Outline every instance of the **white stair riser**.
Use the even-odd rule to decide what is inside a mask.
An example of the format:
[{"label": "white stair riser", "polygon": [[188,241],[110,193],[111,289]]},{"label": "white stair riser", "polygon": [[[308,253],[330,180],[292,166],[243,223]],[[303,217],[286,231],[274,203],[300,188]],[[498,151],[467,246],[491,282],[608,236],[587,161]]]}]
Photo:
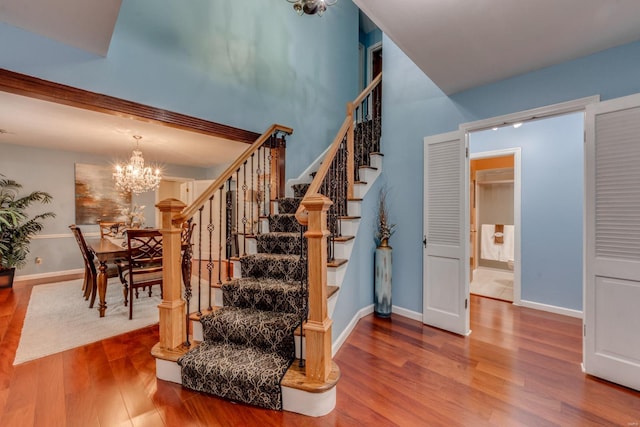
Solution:
[{"label": "white stair riser", "polygon": [[359,171],[359,175],[360,181],[363,181],[369,183],[375,181],[375,180],[379,174],[379,170],[368,168],[360,168]]},{"label": "white stair riser", "polygon": [[370,165],[380,170],[382,169],[383,159],[384,157],[381,155],[370,155]]},{"label": "white stair riser", "polygon": [[327,283],[332,285],[341,286],[343,281],[346,270],[346,264],[336,267],[327,267]]},{"label": "white stair riser", "polygon": [[358,201],[348,201],[347,204],[347,209],[348,215],[353,216],[361,216],[361,201],[357,200]]},{"label": "white stair riser", "polygon": [[351,254],[354,242],[354,238],[350,240],[345,242],[335,242],[335,257],[342,259],[348,259]]},{"label": "white stair riser", "polygon": [[341,221],[340,228],[342,235],[349,236],[357,236],[358,228],[359,228],[360,220],[358,219],[342,219]]}]

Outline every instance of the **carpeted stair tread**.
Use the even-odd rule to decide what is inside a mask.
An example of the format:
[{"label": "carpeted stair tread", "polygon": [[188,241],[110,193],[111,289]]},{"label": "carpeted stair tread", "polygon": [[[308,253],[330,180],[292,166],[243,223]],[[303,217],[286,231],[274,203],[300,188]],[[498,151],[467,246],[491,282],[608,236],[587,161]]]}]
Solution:
[{"label": "carpeted stair tread", "polygon": [[306,274],[306,261],[300,259],[300,255],[278,254],[254,254],[241,257],[241,277],[248,277],[265,278],[278,279],[288,281],[300,281]]},{"label": "carpeted stair tread", "polygon": [[270,216],[268,220],[269,222],[269,228],[270,232],[299,232],[301,226],[295,217],[295,214],[276,214]]},{"label": "carpeted stair tread", "polygon": [[258,253],[296,254],[299,255],[301,251],[301,246],[306,249],[306,239],[301,240],[301,236],[299,232],[269,232],[256,236],[256,240]]},{"label": "carpeted stair tread", "polygon": [[274,311],[285,313],[292,313],[299,317],[304,312],[306,301],[306,292],[302,287],[300,282],[289,282],[271,279],[239,278],[241,279],[235,279],[222,285],[223,295],[223,302],[225,306],[229,306]]},{"label": "carpeted stair tread", "polygon": [[282,410],[282,402],[280,382],[291,363],[292,359],[285,358],[275,353],[234,343],[212,342],[205,341],[178,359],[178,363],[182,368],[182,385],[190,389],[211,394],[228,399],[269,409]]},{"label": "carpeted stair tread", "polygon": [[295,314],[261,310],[251,308],[229,307],[223,307],[199,319],[203,329],[203,342],[219,342],[240,344],[257,348],[266,351],[276,353],[282,357],[293,359],[295,355],[295,347],[292,333],[300,322],[300,316]]},{"label": "carpeted stair tread", "polygon": [[302,199],[300,198],[279,198],[278,201],[278,214],[295,214]]},{"label": "carpeted stair tread", "polygon": [[294,192],[294,197],[300,198],[304,197],[310,185],[310,183],[306,183],[302,184],[296,184],[292,185],[292,188]]}]

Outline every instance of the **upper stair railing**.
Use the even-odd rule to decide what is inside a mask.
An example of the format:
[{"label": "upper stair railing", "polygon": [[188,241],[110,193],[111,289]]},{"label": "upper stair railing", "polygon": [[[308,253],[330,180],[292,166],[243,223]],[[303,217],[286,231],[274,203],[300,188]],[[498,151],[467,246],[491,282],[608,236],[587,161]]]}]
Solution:
[{"label": "upper stair railing", "polygon": [[[179,354],[189,347],[189,318],[193,293],[197,295],[197,312],[202,315],[202,307],[211,311],[213,303],[211,284],[229,280],[233,276],[231,260],[246,254],[247,238],[261,233],[261,218],[271,216],[272,201],[280,197],[284,178],[280,170],[280,157],[285,145],[285,136],[293,133],[291,128],[274,124],[250,146],[188,207],[181,201],[174,199],[164,200],[157,205],[162,214],[163,252],[163,300],[159,306],[160,342],[154,349],[154,354]],[[197,288],[192,282],[192,267],[194,263],[197,270]],[[184,282],[184,300],[182,296],[182,282]],[[204,288],[204,296],[209,301],[202,301]]]},{"label": "upper stair railing", "polygon": [[306,375],[310,380],[326,382],[332,370],[331,328],[332,322],[328,316],[327,299],[327,262],[334,259],[336,237],[341,237],[341,221],[347,214],[347,202],[354,198],[354,184],[360,180],[360,169],[369,165],[369,155],[373,152],[379,152],[381,129],[381,83],[381,72],[354,101],[347,104],[347,115],[313,179],[296,213],[297,221],[307,227],[308,250],[307,254],[308,266],[308,318],[304,328],[306,340]]}]

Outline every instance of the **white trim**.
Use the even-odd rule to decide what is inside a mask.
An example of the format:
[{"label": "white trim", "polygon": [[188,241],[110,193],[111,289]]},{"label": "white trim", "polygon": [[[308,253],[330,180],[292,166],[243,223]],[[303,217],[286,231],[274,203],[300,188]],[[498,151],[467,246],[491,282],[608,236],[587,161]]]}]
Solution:
[{"label": "white trim", "polygon": [[421,322],[422,323],[423,314],[418,312],[413,311],[408,309],[396,306],[392,306],[392,310],[393,314],[396,314],[400,316],[404,317]]},{"label": "white trim", "polygon": [[583,311],[582,311],[556,306],[540,303],[525,300],[521,300],[519,305],[523,307],[544,311],[567,316],[582,319],[583,317]]},{"label": "white trim", "polygon": [[382,49],[382,41],[381,41],[372,45],[367,48],[367,79],[365,87],[372,81],[372,63],[373,53],[377,51]]},{"label": "white trim", "polygon": [[16,283],[29,280],[34,280],[38,279],[60,277],[58,276],[77,274],[83,274],[85,269],[74,269],[72,270],[58,271],[43,273],[33,274],[20,276],[16,276],[14,280]]},{"label": "white trim", "polygon": [[[514,256],[514,265],[513,304],[519,305],[521,300],[521,207],[521,147],[515,147],[513,148],[505,149],[481,152],[471,154],[469,160],[498,157],[513,155],[514,159]],[[471,239],[467,239],[468,245]],[[476,229],[478,225],[476,220]]]},{"label": "white trim", "polygon": [[369,314],[373,313],[375,305],[371,304],[359,310],[354,316],[347,326],[332,344],[332,357],[335,357],[336,353],[344,343],[355,327],[359,320]]},{"label": "white trim", "polygon": [[[72,233],[60,233],[58,234],[39,234],[32,237],[35,240],[46,239],[71,238],[74,237]],[[97,232],[92,232],[86,233],[82,232],[85,237],[99,237],[101,233]]]},{"label": "white trim", "polygon": [[494,117],[476,121],[459,124],[459,129],[465,132],[469,132],[488,129],[498,126],[502,126],[529,120],[575,112],[584,111],[587,105],[598,103],[600,99],[599,94],[570,101],[550,105]]}]

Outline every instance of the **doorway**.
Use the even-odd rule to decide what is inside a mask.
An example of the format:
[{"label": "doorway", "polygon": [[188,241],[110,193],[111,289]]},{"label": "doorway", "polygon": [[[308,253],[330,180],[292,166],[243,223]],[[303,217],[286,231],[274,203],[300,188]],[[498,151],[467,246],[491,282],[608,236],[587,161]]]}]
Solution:
[{"label": "doorway", "polygon": [[[515,289],[519,290],[520,280],[515,280],[515,266],[520,264],[516,257],[516,236],[519,236],[520,210],[516,199],[520,200],[520,149],[513,149],[496,152],[480,152],[470,156],[469,171],[470,205],[470,293],[503,301],[514,302]],[[516,156],[518,167],[516,172]]]}]

